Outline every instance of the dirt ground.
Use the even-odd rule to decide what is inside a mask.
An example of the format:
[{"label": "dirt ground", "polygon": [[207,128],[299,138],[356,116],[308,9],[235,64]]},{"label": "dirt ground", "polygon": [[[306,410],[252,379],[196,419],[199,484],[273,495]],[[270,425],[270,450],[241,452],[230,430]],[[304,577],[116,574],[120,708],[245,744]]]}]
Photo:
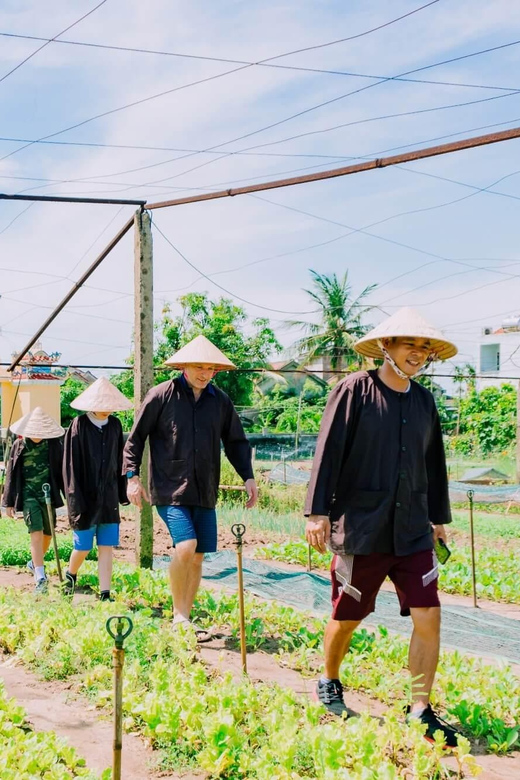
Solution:
[{"label": "dirt ground", "polygon": [[[115,553],[116,559],[133,563],[135,562],[135,522],[123,515],[120,528],[120,544]],[[163,522],[155,522],[154,527],[154,554],[158,556],[170,555],[172,549],[171,538]],[[275,541],[279,540],[276,534],[249,529],[243,541],[243,549],[245,556],[253,549]],[[235,549],[235,539],[229,528],[218,527],[218,550]],[[67,521],[59,524],[60,529],[68,530]]]}]

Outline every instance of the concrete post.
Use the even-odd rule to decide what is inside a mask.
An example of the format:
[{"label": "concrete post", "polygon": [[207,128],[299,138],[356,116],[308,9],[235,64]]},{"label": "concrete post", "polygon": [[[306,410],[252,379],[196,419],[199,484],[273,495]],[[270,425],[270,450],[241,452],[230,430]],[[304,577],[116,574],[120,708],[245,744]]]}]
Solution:
[{"label": "concrete post", "polygon": [[[147,392],[154,384],[153,359],[153,253],[150,215],[145,211],[137,211],[134,220],[134,292],[135,320],[134,331],[135,357],[134,380],[134,405],[137,413]],[[144,568],[153,568],[153,518],[152,507],[144,501],[136,525],[136,535],[135,548],[137,565]],[[148,488],[149,448],[147,442],[140,471],[141,483]]]}]

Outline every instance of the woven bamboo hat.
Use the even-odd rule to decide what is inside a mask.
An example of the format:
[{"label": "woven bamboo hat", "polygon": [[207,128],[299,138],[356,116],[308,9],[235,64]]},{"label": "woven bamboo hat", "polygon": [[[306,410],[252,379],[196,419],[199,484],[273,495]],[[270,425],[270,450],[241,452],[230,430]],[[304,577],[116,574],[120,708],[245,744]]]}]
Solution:
[{"label": "woven bamboo hat", "polygon": [[72,408],[84,411],[99,412],[110,412],[130,410],[134,404],[105,377],[100,377],[70,403]]},{"label": "woven bamboo hat", "polygon": [[48,439],[58,438],[64,435],[65,431],[59,424],[40,407],[36,408],[21,418],[10,426],[10,430],[17,435],[27,438]]},{"label": "woven bamboo hat", "polygon": [[384,357],[378,342],[384,338],[401,337],[411,337],[429,339],[431,343],[431,351],[436,355],[434,359],[445,360],[451,358],[457,354],[457,347],[443,336],[442,332],[430,324],[414,309],[406,307],[401,309],[373,329],[367,334],[357,341],[354,347],[358,353],[370,358],[382,359]]},{"label": "woven bamboo hat", "polygon": [[213,344],[204,335],[199,335],[179,350],[164,363],[168,366],[182,368],[191,364],[208,364],[214,366],[216,370],[233,370],[237,367]]}]

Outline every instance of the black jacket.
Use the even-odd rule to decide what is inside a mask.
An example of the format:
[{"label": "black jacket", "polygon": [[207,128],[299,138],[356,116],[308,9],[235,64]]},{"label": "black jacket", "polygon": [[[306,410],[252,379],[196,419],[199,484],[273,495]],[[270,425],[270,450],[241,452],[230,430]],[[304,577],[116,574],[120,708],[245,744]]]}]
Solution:
[{"label": "black jacket", "polygon": [[124,473],[128,470],[139,472],[146,440],[149,436],[151,467],[149,471],[151,500],[153,505],[182,505],[214,508],[217,500],[220,474],[220,445],[222,440],[227,457],[243,481],[253,477],[250,446],[232,402],[224,392],[214,385],[209,384],[196,403],[192,392],[181,376],[153,387],[146,395],[124,449]]},{"label": "black jacket", "polygon": [[305,507],[305,514],[329,515],[331,522],[331,547],[335,553],[348,554],[392,553],[400,556],[432,548],[432,526],[451,523],[446,462],[439,419],[433,395],[425,388],[412,380],[409,392],[399,393],[387,387],[375,371],[362,371],[349,376],[338,384],[331,393],[322,420]]},{"label": "black jacket", "polygon": [[119,504],[129,504],[126,494],[126,478],[122,475],[123,435],[121,423],[117,418],[110,416],[106,425],[98,427],[88,419],[88,415],[81,415],[73,420],[65,436],[63,467],[63,479],[70,523],[73,529],[84,530],[101,523],[120,523]]},{"label": "black jacket", "polygon": [[[2,502],[5,507],[13,507],[17,511],[23,511],[23,460],[22,456],[25,446],[25,440],[17,437],[12,446],[7,464],[5,484]],[[48,439],[49,467],[49,482],[51,490],[51,502],[54,508],[58,508],[64,505],[61,495],[64,491],[62,473],[63,440],[59,439]],[[42,503],[44,498],[42,493]]]}]

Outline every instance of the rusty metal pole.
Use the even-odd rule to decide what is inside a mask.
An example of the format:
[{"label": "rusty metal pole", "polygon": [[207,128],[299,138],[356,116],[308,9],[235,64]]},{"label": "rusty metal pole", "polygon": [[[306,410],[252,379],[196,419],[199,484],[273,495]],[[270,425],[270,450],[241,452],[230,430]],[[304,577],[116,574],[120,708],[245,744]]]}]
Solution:
[{"label": "rusty metal pole", "polygon": [[244,674],[247,674],[247,650],[246,645],[245,622],[244,588],[243,579],[242,556],[242,540],[246,530],[245,524],[237,523],[232,526],[231,530],[236,539],[237,557],[238,590],[239,602],[240,626],[240,641],[242,666]]},{"label": "rusty metal pole", "polygon": [[[138,211],[134,218],[134,275],[135,295],[134,299],[135,313],[134,340],[134,405],[137,414],[147,392],[154,386],[153,355],[153,252],[150,214],[144,211]],[[136,524],[136,538],[135,542],[136,562],[139,567],[152,569],[153,565],[153,511],[151,506],[143,500],[143,505],[139,512]],[[140,470],[140,479],[146,490],[148,486],[149,447],[147,442],[144,450]]]},{"label": "rusty metal pole", "polygon": [[63,576],[61,567],[54,523],[54,515],[50,497],[51,489],[49,484],[45,483],[42,487],[51,531],[51,535],[60,583],[63,583]]},{"label": "rusty metal pole", "polygon": [[475,549],[474,538],[474,523],[473,506],[474,490],[468,490],[467,495],[469,502],[470,535],[471,541],[471,550],[472,572],[473,603],[473,605],[476,609],[478,606],[477,600],[476,579]]},{"label": "rusty metal pole", "polygon": [[[112,652],[113,656],[114,684],[113,688],[114,700],[113,764],[112,773],[112,780],[121,780],[122,752],[122,703],[123,681],[123,672],[125,652],[123,648],[124,641],[132,631],[133,627],[132,620],[126,616],[111,616],[106,623],[106,629],[110,636],[114,639],[115,645]],[[113,621],[117,621],[116,629],[116,633],[113,632],[111,625]],[[127,625],[126,631],[122,631],[125,621]]]}]

